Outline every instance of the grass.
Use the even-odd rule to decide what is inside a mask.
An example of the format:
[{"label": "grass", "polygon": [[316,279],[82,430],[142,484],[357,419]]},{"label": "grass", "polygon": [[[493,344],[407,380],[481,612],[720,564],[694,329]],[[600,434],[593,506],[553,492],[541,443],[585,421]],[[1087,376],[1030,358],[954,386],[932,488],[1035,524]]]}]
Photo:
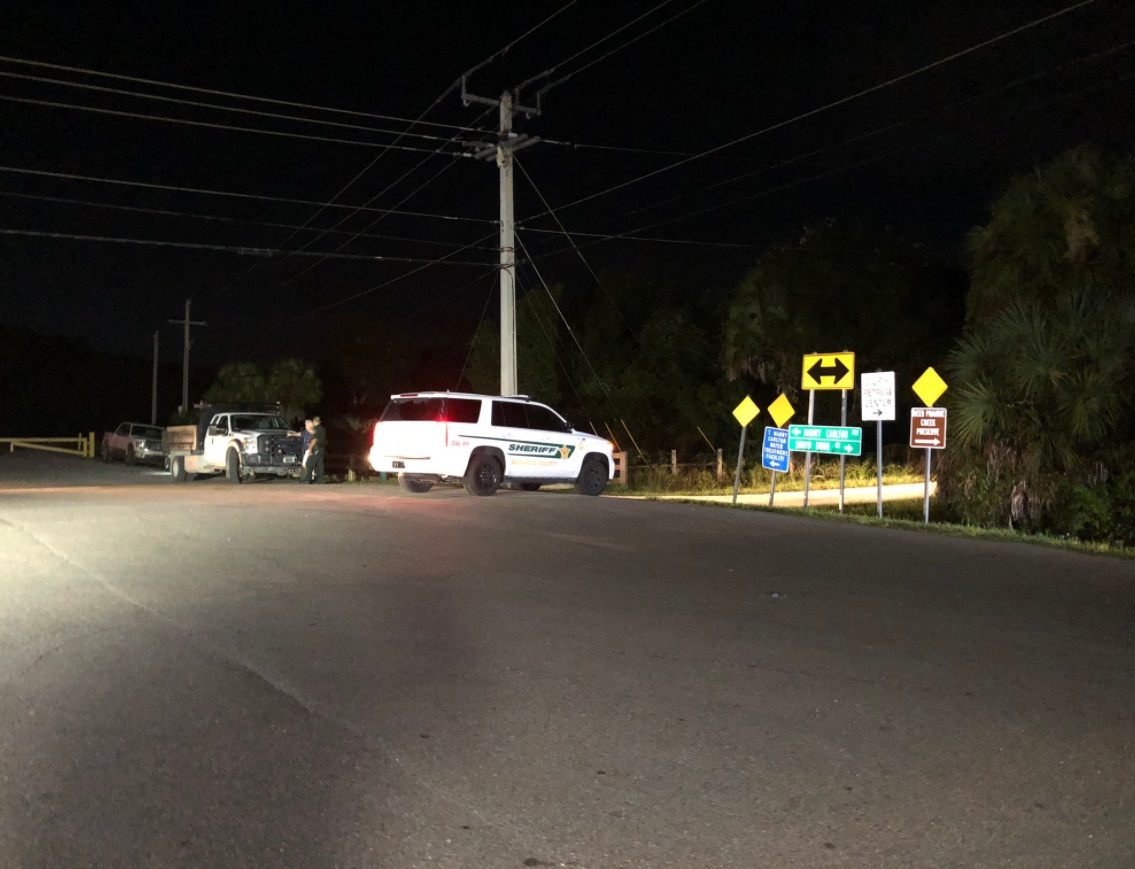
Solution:
[{"label": "grass", "polygon": [[[649,495],[655,494],[678,495],[717,495],[732,494],[734,474],[729,472],[719,481],[714,471],[707,468],[679,468],[679,473],[675,475],[669,465],[632,465],[629,469],[629,485],[618,488],[618,494]],[[876,464],[870,460],[852,460],[847,462],[845,473],[845,487],[850,488],[876,485]],[[813,468],[810,487],[816,490],[839,488],[839,461],[820,460]],[[748,467],[743,470],[740,492],[746,494],[760,494],[769,492],[773,473],[760,467]],[[902,464],[884,465],[884,485],[892,485],[923,482],[923,471]],[[803,491],[804,487],[804,476],[801,468],[790,474],[777,474],[777,492]]]},{"label": "grass", "polygon": [[931,522],[927,525],[923,520],[924,503],[922,499],[908,499],[884,502],[884,518],[878,518],[876,504],[846,504],[844,513],[840,514],[836,505],[804,508],[771,508],[765,505],[749,504],[732,505],[694,500],[679,502],[724,508],[797,515],[829,521],[837,521],[869,526],[906,530],[986,541],[1009,543],[1023,543],[1081,553],[1135,560],[1135,549],[1120,545],[1038,534],[1028,534],[1010,529],[995,529],[959,524],[948,521],[940,504],[932,497],[931,502]]}]

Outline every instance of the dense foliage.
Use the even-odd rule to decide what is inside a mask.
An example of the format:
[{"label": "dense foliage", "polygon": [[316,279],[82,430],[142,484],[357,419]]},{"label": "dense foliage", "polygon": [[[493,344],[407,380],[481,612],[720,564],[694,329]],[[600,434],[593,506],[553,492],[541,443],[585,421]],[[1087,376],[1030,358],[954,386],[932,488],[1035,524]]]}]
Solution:
[{"label": "dense foliage", "polygon": [[993,208],[989,222],[970,233],[971,282],[966,333],[950,357],[952,423],[955,447],[945,455],[940,478],[941,494],[958,516],[973,523],[1015,526],[1072,535],[1135,542],[1135,480],[1131,473],[1135,427],[1135,189],[1135,165],[1130,158],[1114,159],[1084,148],[1070,151],[1035,172],[1015,178]]}]

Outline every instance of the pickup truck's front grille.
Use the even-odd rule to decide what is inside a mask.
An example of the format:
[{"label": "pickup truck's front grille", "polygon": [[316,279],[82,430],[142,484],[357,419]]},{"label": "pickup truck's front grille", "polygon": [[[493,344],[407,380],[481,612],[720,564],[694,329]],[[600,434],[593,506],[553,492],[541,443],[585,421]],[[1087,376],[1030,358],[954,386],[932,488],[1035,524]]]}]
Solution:
[{"label": "pickup truck's front grille", "polygon": [[257,442],[258,452],[262,459],[274,462],[282,462],[285,456],[298,457],[302,450],[301,438],[282,435],[271,435],[260,435]]}]

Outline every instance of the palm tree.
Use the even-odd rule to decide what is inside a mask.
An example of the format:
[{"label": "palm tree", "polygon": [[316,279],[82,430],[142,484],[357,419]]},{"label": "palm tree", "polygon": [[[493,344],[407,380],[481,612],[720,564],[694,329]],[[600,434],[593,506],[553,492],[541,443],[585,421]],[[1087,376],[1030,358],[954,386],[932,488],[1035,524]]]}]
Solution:
[{"label": "palm tree", "polygon": [[1060,499],[1070,488],[1100,485],[1110,474],[1121,469],[1135,422],[1135,276],[1131,251],[1135,233],[1135,175],[1131,159],[1110,160],[1085,147],[1066,153],[1033,174],[1016,178],[993,208],[990,223],[969,233],[972,285],[968,303],[968,330],[951,356],[948,367],[954,386],[949,395],[955,448],[940,465],[939,493],[964,515],[977,521],[1051,527]]}]

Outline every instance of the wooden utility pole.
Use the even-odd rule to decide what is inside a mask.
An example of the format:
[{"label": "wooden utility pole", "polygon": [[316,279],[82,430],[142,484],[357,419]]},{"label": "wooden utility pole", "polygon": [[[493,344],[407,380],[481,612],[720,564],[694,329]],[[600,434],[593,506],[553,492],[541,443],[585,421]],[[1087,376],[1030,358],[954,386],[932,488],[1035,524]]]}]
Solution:
[{"label": "wooden utility pole", "polygon": [[499,169],[500,258],[501,366],[500,395],[518,395],[518,375],[516,349],[515,242],[514,195],[513,190],[513,155],[515,151],[538,142],[540,138],[514,134],[512,129],[514,112],[518,111],[530,117],[539,113],[539,109],[514,104],[513,94],[506,90],[498,100],[472,95],[467,92],[465,77],[462,77],[462,100],[464,105],[476,103],[499,107],[500,117],[499,138],[497,142],[473,142],[469,144],[480,149],[473,154],[476,159],[495,159]]},{"label": "wooden utility pole", "polygon": [[203,321],[191,321],[191,299],[187,298],[185,302],[185,314],[182,320],[170,320],[170,324],[182,325],[184,329],[183,338],[183,367],[182,390],[182,402],[179,410],[183,413],[189,410],[189,354],[191,345],[190,326],[197,326],[206,327],[207,323]]}]

